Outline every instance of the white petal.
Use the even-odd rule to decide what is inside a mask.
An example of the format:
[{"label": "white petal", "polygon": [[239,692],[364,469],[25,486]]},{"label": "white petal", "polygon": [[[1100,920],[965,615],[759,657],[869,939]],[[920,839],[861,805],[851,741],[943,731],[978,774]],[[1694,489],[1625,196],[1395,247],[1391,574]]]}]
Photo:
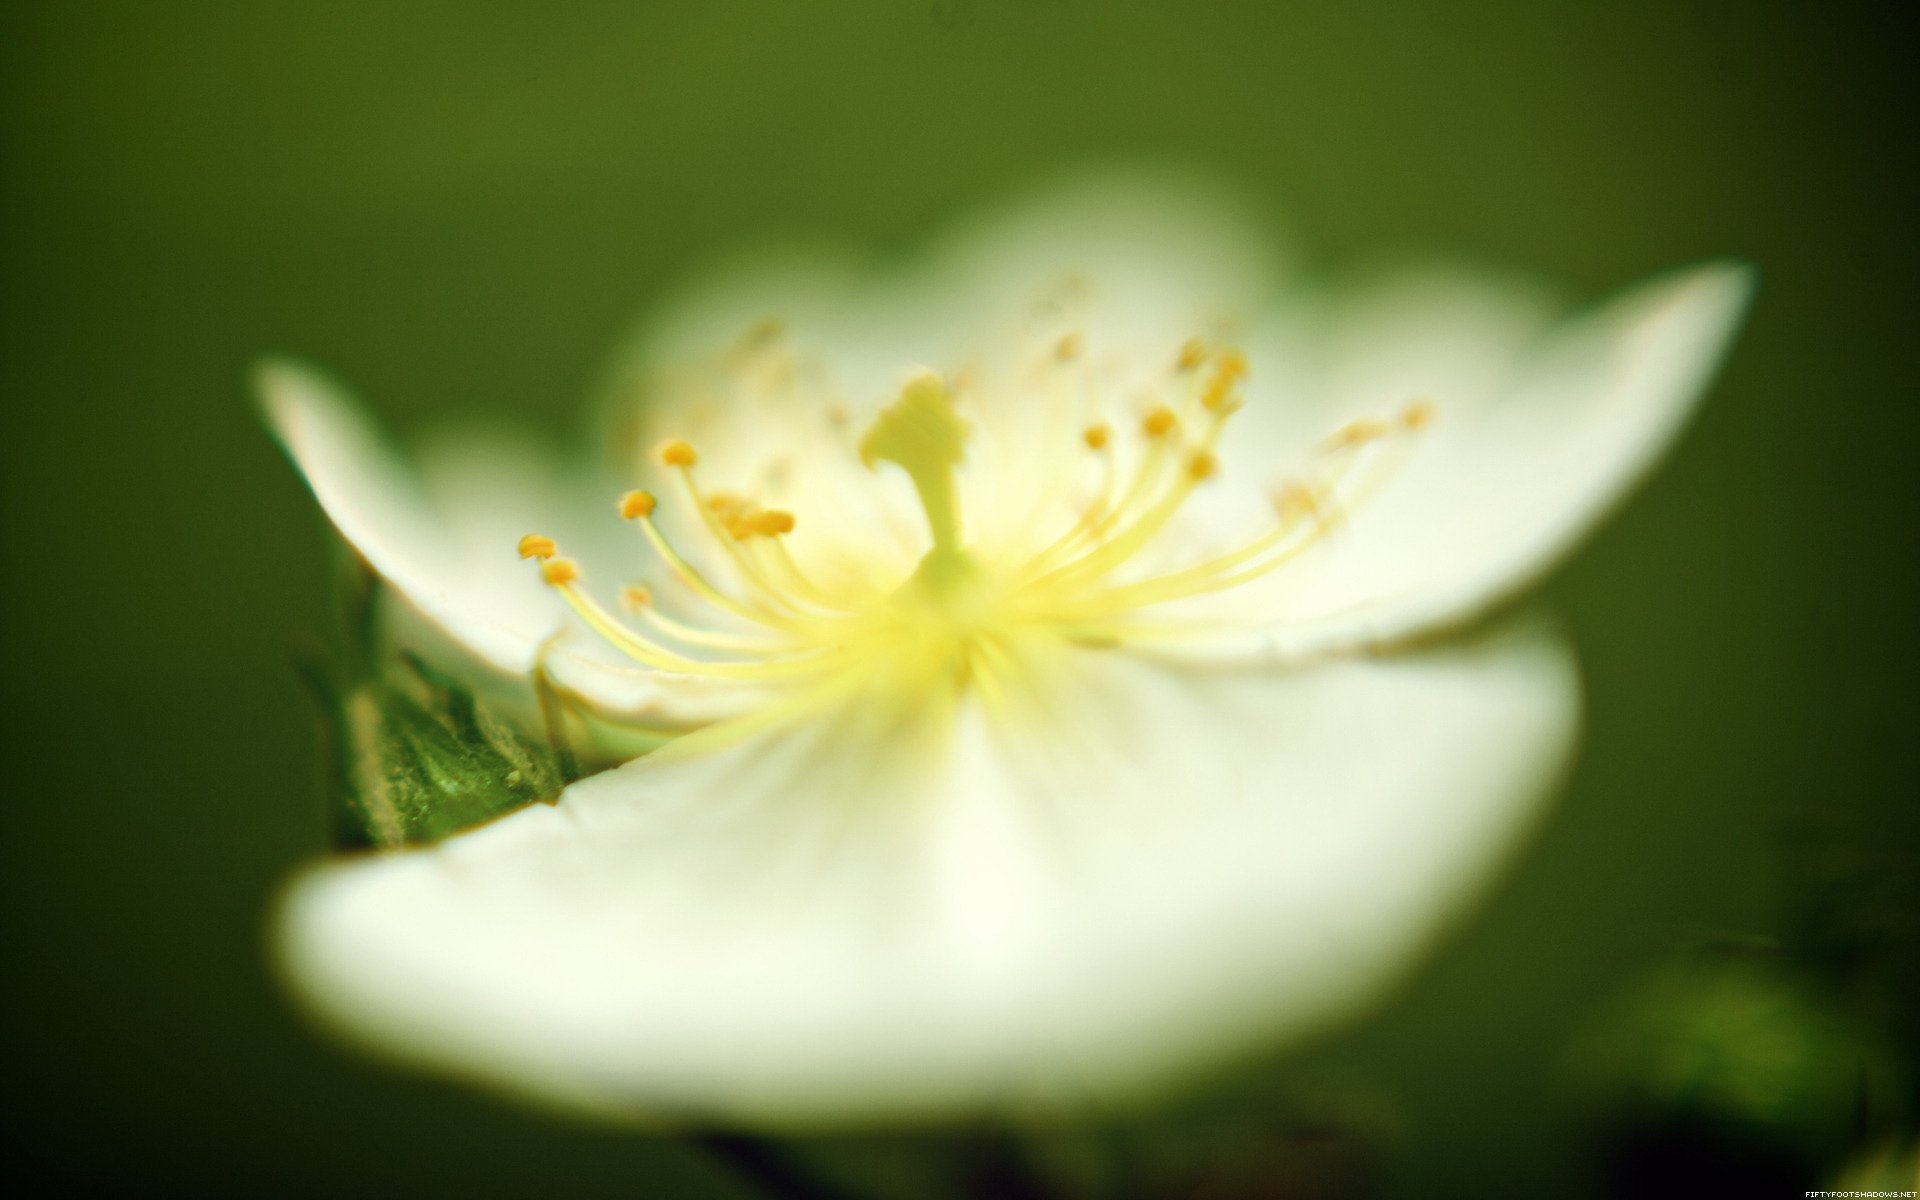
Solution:
[{"label": "white petal", "polygon": [[1540,799],[1571,743],[1578,692],[1568,656],[1551,637],[1514,634],[1390,661],[1346,660],[1299,671],[1175,669],[1117,654],[1072,651],[1040,696],[1051,717],[987,722],[978,709],[849,704],[706,753],[666,751],[571,788],[558,807],[536,807],[431,849],[319,867],[295,882],[281,916],[283,970],[317,1016],[346,1035],[392,1055],[546,1102],[624,1115],[807,1124],[1031,1106],[1079,1107],[1272,1039],[1296,1039],[1380,994],[1470,902],[1541,811]]},{"label": "white petal", "polygon": [[[1736,264],[1714,264],[1655,280],[1560,325],[1502,360],[1500,338],[1461,337],[1451,362],[1428,351],[1408,354],[1417,337],[1384,337],[1372,351],[1386,365],[1380,378],[1405,379],[1404,361],[1435,363],[1436,387],[1452,383],[1457,393],[1435,392],[1439,413],[1431,427],[1411,437],[1411,456],[1376,496],[1343,515],[1340,527],[1311,553],[1254,587],[1191,607],[1240,616],[1250,628],[1195,644],[1205,655],[1292,655],[1359,644],[1390,643],[1473,618],[1531,584],[1572,550],[1650,470],[1683,427],[1741,319],[1751,288],[1751,272]],[[1276,457],[1299,454],[1297,438],[1277,435],[1266,442]],[[1373,413],[1391,417],[1407,394],[1377,396]],[[1335,389],[1349,417],[1357,406],[1351,388]],[[1433,319],[1443,329],[1452,319],[1440,312]]]},{"label": "white petal", "polygon": [[[531,565],[516,559],[515,546],[522,533],[560,535],[564,546],[595,564],[642,563],[640,539],[615,520],[611,487],[596,489],[600,503],[588,504],[579,471],[570,482],[522,439],[471,431],[430,440],[417,473],[398,457],[353,400],[322,374],[301,364],[278,359],[260,367],[257,382],[272,426],[338,531],[407,603],[397,613],[400,641],[452,668],[469,655],[511,680],[524,681],[546,639],[567,626],[568,614]],[[735,714],[757,702],[758,691],[727,682],[634,669],[595,637],[571,635],[553,651],[548,664],[558,681],[605,710],[656,725],[678,726]],[[519,691],[495,690],[491,698],[508,704],[527,697]],[[623,550],[606,533],[627,534]]]},{"label": "white petal", "polygon": [[278,359],[261,365],[256,380],[271,425],[337,529],[365,560],[415,608],[474,654],[505,671],[524,673],[535,648],[559,623],[551,598],[538,598],[538,584],[531,571],[523,573],[522,586],[534,590],[538,608],[518,589],[460,587],[477,566],[453,536],[413,471],[396,456],[362,411],[335,383],[305,365]]}]

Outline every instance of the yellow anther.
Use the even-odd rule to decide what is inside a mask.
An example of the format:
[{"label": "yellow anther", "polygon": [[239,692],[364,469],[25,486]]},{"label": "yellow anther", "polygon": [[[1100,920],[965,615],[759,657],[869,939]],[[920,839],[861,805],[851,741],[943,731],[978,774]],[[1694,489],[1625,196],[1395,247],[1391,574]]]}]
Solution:
[{"label": "yellow anther", "polygon": [[1159,406],[1150,411],[1142,420],[1142,431],[1150,438],[1164,437],[1177,427],[1177,415],[1167,406]]},{"label": "yellow anther", "polygon": [[1084,430],[1082,436],[1085,443],[1090,449],[1097,451],[1104,450],[1109,444],[1111,436],[1111,429],[1106,423],[1099,423],[1088,427]]},{"label": "yellow anther", "polygon": [[554,557],[543,560],[541,569],[543,577],[547,583],[557,586],[567,585],[578,579],[580,573],[578,565],[572,559]]},{"label": "yellow anther", "polygon": [[1350,422],[1338,429],[1322,443],[1322,450],[1332,450],[1353,447],[1383,438],[1392,432],[1388,424],[1377,419],[1361,418]]},{"label": "yellow anther", "polygon": [[659,452],[660,460],[669,467],[693,467],[697,462],[697,455],[692,444],[683,440],[671,440],[661,446]]},{"label": "yellow anther", "polygon": [[1234,385],[1247,374],[1247,362],[1244,355],[1237,351],[1222,352],[1217,361],[1214,374],[1201,395],[1202,406],[1209,411],[1217,412],[1234,408]]},{"label": "yellow anther", "polygon": [[1183,371],[1191,371],[1203,363],[1207,356],[1206,346],[1198,337],[1186,339],[1179,352],[1176,361],[1176,368]]},{"label": "yellow anther", "polygon": [[1081,332],[1072,332],[1060,338],[1055,347],[1055,356],[1062,362],[1076,360],[1085,350],[1085,338]]},{"label": "yellow anther", "polygon": [[1437,406],[1431,398],[1419,397],[1409,404],[1400,415],[1401,425],[1410,430],[1417,430],[1429,425],[1437,415]]},{"label": "yellow anther", "polygon": [[620,595],[621,602],[629,609],[636,611],[650,607],[653,602],[653,595],[650,589],[643,585],[630,585],[623,589]]},{"label": "yellow anther", "polygon": [[1316,491],[1307,485],[1296,483],[1290,483],[1281,488],[1275,497],[1275,507],[1282,520],[1289,523],[1302,517],[1321,518],[1321,501]]},{"label": "yellow anther", "polygon": [[758,530],[752,519],[752,514],[741,512],[723,512],[718,514],[728,535],[737,541],[746,539],[756,534]]},{"label": "yellow anther", "polygon": [[629,520],[651,516],[656,509],[657,501],[654,495],[644,490],[632,490],[623,495],[619,503],[619,511],[622,518]]},{"label": "yellow anther", "polygon": [[743,497],[737,494],[723,491],[710,494],[707,499],[707,505],[710,510],[723,516],[740,513],[749,507],[749,502]]},{"label": "yellow anther", "polygon": [[773,537],[789,533],[795,528],[795,516],[790,512],[779,509],[767,509],[761,511],[754,516],[755,531],[763,536]]},{"label": "yellow anther", "polygon": [[544,560],[551,559],[558,549],[555,542],[552,538],[542,535],[530,534],[521,538],[518,544],[518,554],[521,559],[536,558]]},{"label": "yellow anther", "polygon": [[1217,472],[1219,463],[1216,456],[1209,451],[1201,450],[1195,452],[1188,460],[1187,471],[1190,478],[1197,482],[1210,478]]}]

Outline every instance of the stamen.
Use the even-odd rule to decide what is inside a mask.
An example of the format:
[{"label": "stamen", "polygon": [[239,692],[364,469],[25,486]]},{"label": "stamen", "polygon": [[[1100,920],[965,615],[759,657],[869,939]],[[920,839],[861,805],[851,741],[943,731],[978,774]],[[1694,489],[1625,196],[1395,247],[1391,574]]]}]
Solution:
[{"label": "stamen", "polygon": [[[692,448],[683,442],[675,442],[663,449],[662,460],[679,459],[670,463],[675,467],[692,506],[699,514],[709,533],[733,562],[743,580],[754,594],[746,603],[762,614],[761,622],[770,617],[776,624],[783,621],[782,612],[796,616],[800,610],[767,580],[756,564],[742,551],[739,542],[753,532],[743,521],[745,514],[735,512],[725,503],[718,504],[703,495],[694,474]],[[686,447],[685,455],[671,455],[675,447]],[[716,495],[731,501],[732,497],[723,492]]]},{"label": "stamen", "polygon": [[[1361,458],[1372,458],[1357,451],[1371,442],[1369,437],[1351,443],[1337,434],[1339,455],[1320,480],[1310,484],[1293,483],[1283,488],[1274,498],[1279,525],[1239,548],[1204,562],[1143,581],[1103,590],[1066,604],[1066,612],[1097,621],[1143,607],[1236,587],[1266,574],[1297,557],[1329,532],[1339,511],[1333,504],[1334,497],[1346,486]],[[1379,465],[1358,481],[1347,502],[1349,506],[1361,504],[1381,481]]]},{"label": "stamen", "polygon": [[780,648],[778,644],[762,638],[710,630],[671,617],[655,608],[651,590],[643,586],[635,585],[622,590],[622,601],[629,611],[669,635],[689,645],[756,654],[765,654]]},{"label": "stamen", "polygon": [[[1081,557],[1040,576],[1033,586],[1043,587],[1096,579],[1125,563],[1153,540],[1175,514],[1195,485],[1212,474],[1217,465],[1212,450],[1231,412],[1225,409],[1211,413],[1200,445],[1188,459],[1187,468],[1133,523]],[[1149,477],[1157,484],[1160,465],[1167,455],[1150,453],[1140,475],[1119,508],[1099,525],[1095,536],[1104,536],[1117,525],[1120,516],[1153,493]],[[1150,440],[1150,448],[1156,451],[1173,441],[1152,431],[1164,424],[1155,418],[1166,413],[1163,433],[1173,429],[1171,412],[1163,407],[1150,413],[1142,428]]]},{"label": "stamen", "polygon": [[1349,422],[1322,441],[1318,448],[1323,453],[1360,446],[1385,438],[1392,432],[1392,428],[1387,422],[1374,418],[1361,418]]},{"label": "stamen", "polygon": [[[1157,573],[1134,563],[1158,546],[1193,491],[1224,469],[1217,448],[1227,422],[1244,401],[1247,356],[1191,338],[1179,349],[1171,372],[1140,404],[1137,436],[1100,420],[1077,430],[1085,449],[1099,459],[1098,490],[1067,529],[1010,573],[979,561],[964,540],[957,484],[971,429],[955,408],[970,403],[955,384],[928,370],[912,374],[858,440],[859,457],[871,469],[886,461],[906,471],[924,512],[932,545],[909,581],[881,581],[831,559],[826,589],[803,573],[785,539],[797,526],[793,511],[762,506],[751,493],[702,490],[695,474],[701,458],[688,440],[660,442],[657,461],[677,474],[695,516],[734,568],[712,577],[728,585],[724,592],[670,545],[655,519],[660,502],[650,490],[626,491],[616,503],[622,519],[633,520],[676,578],[704,602],[753,628],[661,612],[651,588],[629,585],[609,612],[579,585],[580,567],[543,534],[522,537],[518,547],[587,625],[646,669],[751,681],[802,677],[801,694],[857,682],[868,665],[919,673],[901,678],[972,690],[989,707],[1026,702],[1028,639],[1039,631],[1078,646],[1104,647],[1181,632],[1179,611],[1157,620],[1143,609],[1235,587],[1274,571],[1337,531],[1342,514],[1364,502],[1404,459],[1408,436],[1436,419],[1433,401],[1416,397],[1391,416],[1350,421],[1318,445],[1309,476],[1276,492],[1272,522],[1223,552]],[[1057,421],[1046,436],[1070,448],[1072,412],[1100,412],[1096,379],[1083,365],[1089,352],[1085,333],[1074,329],[1030,351],[1022,375]],[[1067,498],[1078,504],[1097,480],[1082,467],[1053,481],[1048,505]],[[813,410],[843,424],[849,420],[831,393],[822,391]],[[1001,400],[986,379],[981,403]],[[768,474],[770,495],[784,495],[782,483]]]},{"label": "stamen", "polygon": [[831,650],[793,658],[774,659],[758,662],[712,662],[687,658],[630,630],[574,584],[579,579],[579,567],[570,559],[555,557],[541,562],[543,579],[558,590],[571,608],[600,635],[636,661],[656,669],[683,674],[707,675],[721,678],[760,679],[813,672],[834,656]]},{"label": "stamen", "polygon": [[778,615],[740,603],[720,591],[672,547],[649,514],[639,514],[629,519],[635,520],[653,548],[680,582],[715,607],[748,621],[777,629],[790,629],[790,622]]},{"label": "stamen", "polygon": [[796,524],[796,519],[792,513],[782,509],[767,509],[759,511],[755,519],[755,532],[764,537],[773,538],[792,532]]},{"label": "stamen", "polygon": [[521,538],[518,544],[518,555],[521,559],[536,558],[544,560],[549,559],[558,551],[553,539],[544,535],[530,534]]},{"label": "stamen", "polygon": [[849,607],[844,599],[836,598],[814,583],[799,566],[782,540],[776,537],[769,537],[755,544],[760,548],[772,570],[791,591],[827,612],[832,620],[845,615]]},{"label": "stamen", "polygon": [[1233,387],[1247,374],[1247,363],[1244,355],[1237,351],[1225,351],[1218,357],[1214,374],[1201,395],[1200,405],[1209,412],[1219,412],[1237,406]]}]

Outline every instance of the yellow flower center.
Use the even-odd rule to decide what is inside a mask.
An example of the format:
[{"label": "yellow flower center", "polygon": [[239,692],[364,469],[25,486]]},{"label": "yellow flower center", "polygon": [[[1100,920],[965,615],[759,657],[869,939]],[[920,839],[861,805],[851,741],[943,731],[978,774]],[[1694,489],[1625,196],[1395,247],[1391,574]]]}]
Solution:
[{"label": "yellow flower center", "polygon": [[[521,539],[520,556],[539,560],[544,577],[592,628],[643,666],[675,673],[804,684],[880,675],[914,692],[976,686],[991,700],[1046,643],[1107,646],[1178,633],[1182,626],[1150,615],[1162,606],[1243,585],[1269,574],[1313,545],[1369,495],[1399,460],[1400,435],[1421,428],[1433,416],[1430,402],[1416,401],[1393,419],[1350,422],[1320,444],[1307,477],[1278,491],[1271,522],[1237,547],[1154,572],[1140,569],[1144,552],[1161,546],[1193,492],[1219,473],[1218,441],[1241,401],[1247,362],[1236,352],[1212,354],[1190,341],[1176,360],[1177,404],[1153,406],[1138,419],[1136,451],[1124,472],[1116,463],[1116,431],[1102,423],[1084,429],[1071,466],[1090,453],[1099,463],[1101,486],[1064,533],[1007,561],[985,560],[967,540],[957,482],[971,435],[950,383],[930,371],[917,372],[872,423],[857,448],[868,469],[900,469],[915,487],[931,544],[911,574],[883,587],[828,586],[809,577],[784,545],[796,516],[732,493],[704,491],[698,480],[699,453],[687,441],[668,441],[657,452],[728,568],[726,581],[703,572],[673,546],[654,519],[659,502],[650,491],[629,492],[618,501],[620,516],[635,523],[681,586],[723,618],[716,627],[684,621],[659,611],[648,588],[627,588],[622,604],[652,631],[642,634],[579,587],[579,567],[539,534]],[[1063,363],[1081,355],[1082,338],[1063,338],[1055,352]]]}]

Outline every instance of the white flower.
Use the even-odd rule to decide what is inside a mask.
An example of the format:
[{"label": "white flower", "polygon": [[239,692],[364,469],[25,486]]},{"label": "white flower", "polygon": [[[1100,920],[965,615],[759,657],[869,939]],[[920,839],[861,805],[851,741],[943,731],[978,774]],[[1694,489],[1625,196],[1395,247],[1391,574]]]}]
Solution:
[{"label": "white flower", "polygon": [[295,990],[328,1025],[385,1053],[553,1103],[617,1114],[822,1124],[1029,1106],[1078,1106],[1323,1028],[1386,990],[1466,907],[1533,823],[1574,738],[1578,690],[1568,650],[1533,620],[1453,635],[1560,559],[1647,468],[1683,422],[1744,307],[1748,272],[1722,263],[1673,274],[1568,318],[1531,286],[1431,270],[1328,298],[1288,277],[1212,200],[1186,189],[1106,184],[1067,189],[954,234],[907,273],[861,272],[823,259],[733,278],[655,321],[610,388],[627,495],[568,513],[523,450],[440,458],[420,490],[337,391],[309,370],[273,365],[262,378],[273,422],[337,527],[434,630],[496,672],[523,676],[567,621],[545,664],[584,708],[688,736],[539,805],[431,847],[327,863],[298,877],[281,913],[281,960]]}]

